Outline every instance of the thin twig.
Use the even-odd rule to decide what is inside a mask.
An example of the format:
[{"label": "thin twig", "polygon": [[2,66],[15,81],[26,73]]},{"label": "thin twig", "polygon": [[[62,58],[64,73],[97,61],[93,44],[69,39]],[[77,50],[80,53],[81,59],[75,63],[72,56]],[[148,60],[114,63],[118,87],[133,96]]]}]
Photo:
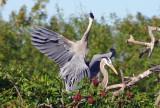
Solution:
[{"label": "thin twig", "polygon": [[118,95],[122,92],[124,91],[125,87],[122,87],[122,88],[115,92],[113,92],[112,99],[112,101],[114,97]]},{"label": "thin twig", "polygon": [[81,103],[85,103],[82,101],[78,102],[78,103],[75,108],[79,108],[78,107]]},{"label": "thin twig", "polygon": [[122,83],[125,84],[123,71],[120,69],[118,70],[120,70]]},{"label": "thin twig", "polygon": [[63,94],[61,98],[62,106],[64,106],[63,96]]},{"label": "thin twig", "polygon": [[22,102],[23,101],[25,100],[23,99],[22,96],[19,91],[17,87],[12,80],[8,77],[6,78],[10,81],[8,82],[11,82],[13,86],[16,90]]},{"label": "thin twig", "polygon": [[156,101],[155,100],[155,105],[158,105],[160,101],[160,91],[159,89],[158,96],[158,97]]},{"label": "thin twig", "polygon": [[38,106],[43,106],[51,108],[53,108],[52,104],[41,104]]},{"label": "thin twig", "polygon": [[65,107],[67,107],[74,104],[76,101],[73,101],[73,102],[66,105]]}]

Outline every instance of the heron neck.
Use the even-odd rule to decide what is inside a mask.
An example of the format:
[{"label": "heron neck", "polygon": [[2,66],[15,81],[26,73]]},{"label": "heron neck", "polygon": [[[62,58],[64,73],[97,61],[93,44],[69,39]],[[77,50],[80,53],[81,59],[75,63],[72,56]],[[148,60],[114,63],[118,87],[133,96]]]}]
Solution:
[{"label": "heron neck", "polygon": [[93,19],[89,18],[89,23],[88,27],[81,40],[83,42],[89,41],[88,40],[89,33],[90,31],[93,23]]},{"label": "heron neck", "polygon": [[105,68],[105,66],[102,61],[100,64],[100,70],[103,75],[103,79],[102,84],[103,87],[106,87],[108,83],[108,72]]}]

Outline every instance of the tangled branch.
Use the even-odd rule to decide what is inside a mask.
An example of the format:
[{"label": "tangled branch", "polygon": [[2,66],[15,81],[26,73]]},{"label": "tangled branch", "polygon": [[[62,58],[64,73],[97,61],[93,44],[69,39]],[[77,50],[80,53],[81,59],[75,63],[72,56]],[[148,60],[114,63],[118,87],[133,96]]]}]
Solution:
[{"label": "tangled branch", "polygon": [[[124,77],[124,78],[128,78],[129,80],[128,81],[124,81],[124,84],[123,82],[123,78],[122,79],[122,83],[118,84],[111,85],[106,87],[106,89],[109,89],[107,90],[111,89],[120,88],[118,91],[114,92],[112,98],[117,95],[119,94],[123,91],[125,91],[123,90],[127,87],[132,87],[133,86],[143,79],[150,76],[151,75],[155,73],[160,72],[160,65],[158,65],[154,67],[150,69],[149,69],[144,72],[140,74],[136,77],[135,76],[131,77]],[[121,71],[120,70],[121,74],[121,77],[123,77],[123,72]]]},{"label": "tangled branch", "polygon": [[119,94],[124,91],[125,87],[125,83],[123,71],[120,69],[121,77],[122,82],[122,86],[121,89],[120,89],[117,91],[113,93],[112,98],[113,100],[114,96],[115,96]]},{"label": "tangled branch", "polygon": [[129,43],[133,43],[134,44],[146,46],[146,49],[143,51],[142,52],[139,57],[140,59],[144,53],[145,54],[148,50],[149,52],[148,57],[151,57],[152,52],[155,44],[156,46],[159,42],[160,44],[160,38],[159,40],[155,40],[155,38],[152,32],[155,31],[160,31],[160,28],[148,26],[145,27],[148,29],[149,35],[151,39],[151,42],[145,42],[135,41],[133,36],[131,35],[130,34],[130,39],[126,39],[128,40],[125,42]]}]

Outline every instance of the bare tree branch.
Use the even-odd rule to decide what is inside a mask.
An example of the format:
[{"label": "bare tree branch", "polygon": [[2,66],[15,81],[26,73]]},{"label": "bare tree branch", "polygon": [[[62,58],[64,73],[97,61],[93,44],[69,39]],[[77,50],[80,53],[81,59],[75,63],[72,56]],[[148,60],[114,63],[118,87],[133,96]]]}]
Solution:
[{"label": "bare tree branch", "polygon": [[155,44],[156,46],[159,42],[160,44],[160,38],[159,40],[155,40],[154,36],[152,32],[155,31],[160,31],[160,28],[148,26],[145,27],[148,29],[149,35],[151,39],[151,42],[145,42],[135,41],[132,35],[130,35],[130,39],[127,39],[126,42],[129,43],[133,43],[134,44],[146,46],[146,49],[141,53],[139,57],[141,58],[143,54],[145,54],[148,50],[149,52],[148,57],[151,57],[152,52]]},{"label": "bare tree branch", "polygon": [[121,77],[122,83],[125,84],[123,71],[120,69]]},{"label": "bare tree branch", "polygon": [[157,29],[154,28],[156,27],[147,26],[149,33],[149,35],[151,39],[150,46],[150,50],[148,56],[149,58],[151,55],[154,47],[155,41],[155,40],[154,36],[152,32],[154,29],[157,30]]},{"label": "bare tree branch", "polygon": [[107,90],[118,88],[121,88],[123,84],[121,82],[120,84],[116,84],[112,85],[106,87]]},{"label": "bare tree branch", "polygon": [[74,104],[76,101],[73,101],[73,102],[66,105],[65,107],[67,107]]},{"label": "bare tree branch", "polygon": [[45,106],[45,108],[48,107],[46,108],[50,107],[48,108],[53,108],[52,104],[40,104],[40,106]]},{"label": "bare tree branch", "polygon": [[159,89],[158,96],[158,97],[156,101],[155,100],[155,105],[158,105],[160,101],[160,91]]},{"label": "bare tree branch", "polygon": [[151,75],[157,72],[160,72],[160,65],[158,65],[154,67],[149,69],[146,71],[140,74],[136,77],[135,76],[131,77],[126,77],[130,79],[129,80],[124,82],[126,83],[124,85],[123,83],[111,85],[106,87],[106,89],[107,89],[110,90],[108,89],[122,88],[117,91],[113,93],[113,96],[115,96],[119,94],[123,91],[125,91],[123,90],[127,87],[132,87],[133,86],[143,79],[150,76]]},{"label": "bare tree branch", "polygon": [[112,101],[114,97],[118,95],[122,92],[124,91],[125,87],[122,87],[122,88],[115,92],[113,92],[112,99]]},{"label": "bare tree branch", "polygon": [[112,98],[113,100],[114,96],[116,96],[122,92],[123,90],[124,92],[125,87],[126,87],[124,79],[123,71],[120,69],[119,69],[121,74],[122,84],[122,85],[121,89],[117,90],[119,91],[113,92]]},{"label": "bare tree branch", "polygon": [[131,35],[130,34],[130,39],[127,39],[126,41],[127,43],[131,43],[139,45],[147,46],[149,44],[145,42],[135,41],[133,36]]}]

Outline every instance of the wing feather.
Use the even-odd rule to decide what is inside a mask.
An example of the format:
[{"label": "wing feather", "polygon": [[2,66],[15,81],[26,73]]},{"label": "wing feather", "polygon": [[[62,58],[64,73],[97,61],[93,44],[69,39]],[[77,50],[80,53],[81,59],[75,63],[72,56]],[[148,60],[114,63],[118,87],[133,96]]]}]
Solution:
[{"label": "wing feather", "polygon": [[31,41],[32,39],[32,44],[41,52],[45,55],[57,62],[61,70],[60,75],[61,75],[64,80],[65,78],[66,89],[69,93],[70,90],[74,90],[78,88],[80,86],[74,86],[76,82],[81,82],[81,81],[85,76],[89,76],[90,78],[90,71],[88,66],[86,65],[85,58],[84,58],[75,52],[73,45],[77,43],[75,43],[62,36],[57,33],[47,29],[38,26],[34,26],[37,28],[32,30],[35,32],[31,33],[32,36]]},{"label": "wing feather", "polygon": [[[55,32],[44,28],[43,27],[35,26],[36,29],[33,29],[33,33],[31,33],[32,37],[31,36],[32,43],[36,48],[40,50],[40,52],[41,52],[50,58],[56,61],[60,67],[61,69],[62,67],[60,66],[65,66],[63,65],[70,61],[70,57],[74,55],[74,50],[73,52],[72,45],[75,43],[71,41],[62,36]],[[66,56],[64,61],[63,57],[65,57],[62,55],[72,55],[70,56]],[[62,62],[59,62],[60,61]]]},{"label": "wing feather", "polygon": [[32,32],[34,33],[30,33],[31,35],[37,38],[42,39],[46,39],[48,38],[40,35],[41,34],[36,33]]}]

